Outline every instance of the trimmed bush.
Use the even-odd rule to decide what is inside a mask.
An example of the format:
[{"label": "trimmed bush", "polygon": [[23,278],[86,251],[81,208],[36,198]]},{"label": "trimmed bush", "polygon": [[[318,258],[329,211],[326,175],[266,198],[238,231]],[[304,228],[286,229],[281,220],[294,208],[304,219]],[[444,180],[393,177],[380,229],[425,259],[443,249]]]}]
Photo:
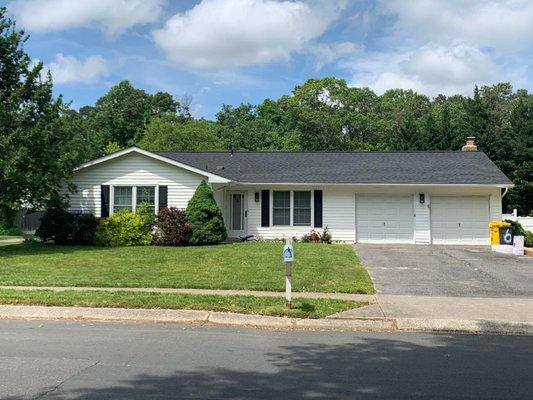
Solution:
[{"label": "trimmed bush", "polygon": [[227,234],[222,214],[220,209],[214,198],[212,190],[206,182],[202,181],[195,191],[195,193],[189,202],[186,211],[186,218],[192,228],[192,233],[189,242],[195,245],[217,244],[226,239]]},{"label": "trimmed bush", "polygon": [[151,235],[147,219],[141,215],[133,213],[129,211],[119,211],[109,217],[100,219],[100,222],[96,231],[96,245],[107,247],[134,246],[150,245],[151,240]]},{"label": "trimmed bush", "polygon": [[192,231],[191,225],[187,222],[185,212],[176,208],[167,208],[160,210],[158,217],[157,216],[156,228],[152,244],[160,246],[179,246],[188,244]]}]

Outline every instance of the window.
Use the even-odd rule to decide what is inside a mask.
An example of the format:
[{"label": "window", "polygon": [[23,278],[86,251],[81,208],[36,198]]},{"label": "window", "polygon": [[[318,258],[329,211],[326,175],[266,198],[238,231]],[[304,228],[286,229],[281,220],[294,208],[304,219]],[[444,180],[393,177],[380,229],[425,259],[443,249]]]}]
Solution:
[{"label": "window", "polygon": [[311,226],[311,191],[293,191],[294,198],[293,211],[293,226]]},{"label": "window", "polygon": [[141,204],[150,204],[154,212],[156,212],[155,186],[113,186],[113,212],[127,210],[135,212],[137,207]]},{"label": "window", "polygon": [[113,211],[115,212],[125,210],[133,211],[132,205],[133,207],[132,200],[132,186],[125,187],[127,186],[115,186],[114,189],[114,204]]},{"label": "window", "polygon": [[151,205],[152,211],[153,209],[155,213],[155,187],[151,186],[140,186],[136,187],[136,204],[137,206],[141,204],[147,204]]},{"label": "window", "polygon": [[290,225],[290,191],[273,191],[273,225]]}]

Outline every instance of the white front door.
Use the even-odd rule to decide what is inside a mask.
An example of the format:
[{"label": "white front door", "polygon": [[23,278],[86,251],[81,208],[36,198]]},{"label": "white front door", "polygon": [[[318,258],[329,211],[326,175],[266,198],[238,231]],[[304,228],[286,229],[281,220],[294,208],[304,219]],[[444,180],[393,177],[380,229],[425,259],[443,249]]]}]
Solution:
[{"label": "white front door", "polygon": [[385,195],[356,195],[356,234],[357,242],[365,243],[413,243],[414,237],[414,222],[413,199],[412,195],[405,196]]},{"label": "white front door", "polygon": [[489,244],[489,230],[488,225],[490,220],[489,205],[489,197],[481,196],[432,196],[430,205],[431,215],[431,232],[433,244],[481,244],[485,245]]},{"label": "white front door", "polygon": [[229,237],[238,237],[246,235],[247,223],[246,195],[244,192],[243,192],[230,192],[229,197],[230,210],[229,227]]}]

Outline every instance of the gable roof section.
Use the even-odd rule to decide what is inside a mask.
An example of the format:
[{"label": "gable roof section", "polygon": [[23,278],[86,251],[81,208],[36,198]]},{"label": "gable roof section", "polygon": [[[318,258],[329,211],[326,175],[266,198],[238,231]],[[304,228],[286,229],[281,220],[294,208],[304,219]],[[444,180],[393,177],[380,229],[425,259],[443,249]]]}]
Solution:
[{"label": "gable roof section", "polygon": [[236,182],[246,183],[343,184],[429,185],[487,185],[503,187],[513,187],[512,183],[494,163],[482,152],[443,151],[413,152],[236,152],[232,154],[228,152],[155,152],[157,155]]},{"label": "gable roof section", "polygon": [[208,178],[209,182],[216,183],[228,183],[229,181],[227,178],[211,173],[203,169],[197,168],[193,165],[187,164],[177,160],[162,156],[153,152],[152,152],[135,147],[132,147],[116,152],[110,154],[85,163],[76,168],[75,171],[90,167],[131,153],[137,153],[184,169],[193,172],[197,173]]}]

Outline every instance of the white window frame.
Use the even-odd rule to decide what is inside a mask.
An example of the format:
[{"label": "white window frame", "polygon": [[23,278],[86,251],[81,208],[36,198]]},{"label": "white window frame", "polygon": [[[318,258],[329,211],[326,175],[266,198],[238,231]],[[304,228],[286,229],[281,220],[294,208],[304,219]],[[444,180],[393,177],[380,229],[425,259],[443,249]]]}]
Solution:
[{"label": "white window frame", "polygon": [[156,216],[159,212],[159,185],[149,184],[114,184],[110,185],[109,215],[114,215],[114,191],[115,187],[132,187],[132,212],[135,213],[137,205],[137,187],[154,187],[154,211]]},{"label": "white window frame", "polygon": [[[295,190],[279,189],[273,189],[269,191],[270,193],[270,204],[269,211],[270,227],[277,227],[284,228],[282,227],[310,228],[314,227],[314,190],[310,189],[299,189]],[[310,192],[311,200],[310,198],[311,208],[311,216],[309,225],[294,225],[294,191],[306,191]],[[275,191],[286,191],[290,192],[290,225],[273,225],[274,201],[274,195],[273,195]]]}]

